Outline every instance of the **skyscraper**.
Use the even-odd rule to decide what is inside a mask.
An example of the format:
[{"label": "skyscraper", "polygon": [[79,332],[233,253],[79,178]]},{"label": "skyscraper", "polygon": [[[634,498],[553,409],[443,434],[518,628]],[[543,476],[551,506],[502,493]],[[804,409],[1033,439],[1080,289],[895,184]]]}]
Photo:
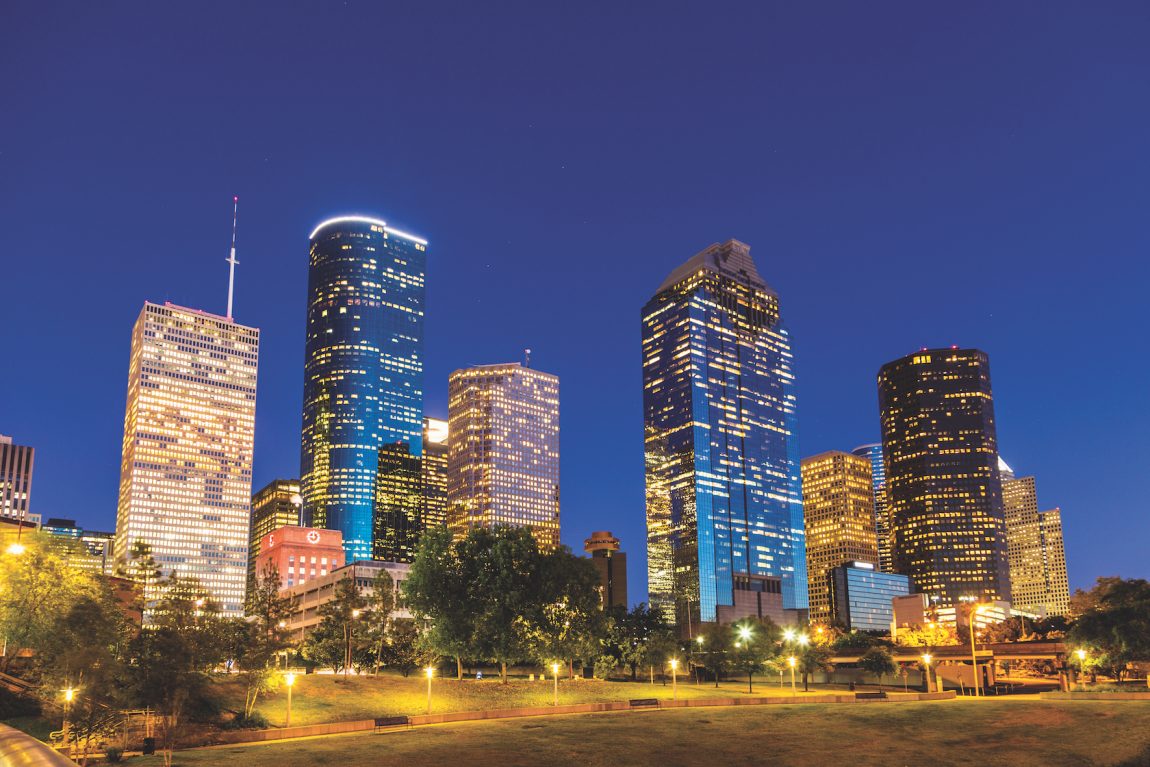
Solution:
[{"label": "skyscraper", "polygon": [[11,437],[0,435],[0,516],[9,517],[25,521],[32,521],[29,516],[32,479],[35,449],[33,447],[16,445]]},{"label": "skyscraper", "polygon": [[923,350],[884,365],[877,376],[895,571],[908,575],[916,589],[947,605],[963,600],[1010,600],[1002,492],[997,461],[996,431],[988,358],[981,350],[951,348]]},{"label": "skyscraper", "polygon": [[892,572],[893,565],[891,548],[889,511],[886,500],[886,477],[881,443],[861,445],[853,450],[852,454],[866,458],[871,462],[872,472],[872,483],[874,499],[874,523],[877,545],[879,571],[884,572]]},{"label": "skyscraper", "polygon": [[415,459],[422,455],[423,343],[426,241],[390,227],[383,220],[347,215],[322,222],[311,234],[307,316],[301,462],[301,490],[304,502],[304,524],[341,531],[348,561],[371,559],[373,555],[380,448],[404,442]]},{"label": "skyscraper", "polygon": [[447,421],[431,418],[425,418],[423,436],[424,451],[422,462],[422,473],[424,504],[423,515],[423,529],[447,526],[447,478],[449,447],[449,429]]},{"label": "skyscraper", "polygon": [[598,573],[600,582],[599,587],[601,606],[604,610],[614,607],[628,608],[626,554],[620,550],[620,540],[608,531],[595,531],[584,541],[584,551],[590,555],[592,564]]},{"label": "skyscraper", "polygon": [[149,544],[160,570],[198,579],[227,616],[242,616],[245,595],[259,338],[259,330],[207,312],[166,304],[145,303],[133,330],[124,432],[115,546],[116,560],[124,560],[137,539]]},{"label": "skyscraper", "polygon": [[736,583],[771,576],[781,578],[783,608],[807,608],[807,583],[799,463],[795,440],[795,398],[790,337],[780,318],[778,296],[759,275],[746,244],[732,240],[708,247],[671,272],[642,311],[642,334],[649,591],[651,605],[674,617],[682,632],[691,633],[699,621],[715,622],[719,607],[734,605]]},{"label": "skyscraper", "polygon": [[380,447],[376,483],[375,525],[372,558],[381,561],[409,563],[413,561],[415,550],[422,532],[425,501],[423,489],[421,458],[411,454],[411,446],[405,442],[395,442]]},{"label": "skyscraper", "polygon": [[830,451],[803,459],[801,466],[810,616],[811,621],[830,620],[833,612],[829,580],[831,570],[851,560],[877,566],[878,554],[874,524],[874,506],[871,462],[866,458],[838,451]]},{"label": "skyscraper", "polygon": [[1048,615],[1066,615],[1069,611],[1069,593],[1060,510],[1039,511],[1034,476],[1016,477],[1011,469],[999,458],[999,465],[1002,483],[1010,580],[1013,606],[1023,611]]},{"label": "skyscraper", "polygon": [[261,574],[257,566],[257,559],[261,552],[261,542],[266,535],[283,526],[298,526],[300,522],[300,511],[302,502],[299,480],[292,479],[286,480],[278,479],[272,481],[253,495],[252,499],[249,532],[247,583],[247,593],[249,600],[253,590],[257,576]]},{"label": "skyscraper", "polygon": [[448,524],[457,538],[464,536],[471,528],[501,525],[530,527],[541,548],[550,549],[559,546],[560,528],[559,473],[559,377],[514,363],[473,367],[455,371],[449,378]]}]

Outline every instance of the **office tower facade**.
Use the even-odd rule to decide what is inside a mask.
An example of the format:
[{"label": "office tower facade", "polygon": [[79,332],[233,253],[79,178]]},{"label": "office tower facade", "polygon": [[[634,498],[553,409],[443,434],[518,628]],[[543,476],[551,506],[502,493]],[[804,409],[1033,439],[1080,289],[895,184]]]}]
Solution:
[{"label": "office tower facade", "polygon": [[978,349],[926,349],[883,365],[877,377],[895,571],[910,576],[915,588],[945,606],[969,600],[1010,601],[1010,592],[1001,483],[998,466],[995,420],[988,356]]},{"label": "office tower facade", "polygon": [[417,544],[423,529],[424,496],[421,457],[411,454],[411,446],[404,441],[383,445],[379,450],[376,484],[376,496],[372,558],[376,560],[409,563],[413,560]]},{"label": "office tower facade", "polygon": [[302,501],[300,493],[300,481],[296,479],[276,479],[266,485],[252,496],[249,535],[247,581],[246,591],[250,605],[250,598],[255,586],[256,578],[262,574],[257,564],[261,551],[262,540],[271,532],[283,526],[299,526]]},{"label": "office tower facade", "polygon": [[162,573],[178,573],[181,577],[198,579],[228,618],[242,616],[245,597],[259,338],[259,330],[237,324],[227,318],[170,304],[145,303],[133,330],[123,444],[115,545],[116,560],[125,561],[135,541],[147,542]]},{"label": "office tower facade", "polygon": [[447,486],[449,526],[457,538],[464,537],[471,528],[498,526],[530,527],[541,548],[550,550],[560,545],[559,418],[559,377],[515,363],[473,367],[453,372],[449,379],[449,430],[450,436]]},{"label": "office tower facade", "polygon": [[13,518],[25,521],[32,521],[29,516],[31,491],[35,452],[33,447],[16,445],[11,437],[0,435],[0,516]]},{"label": "office tower facade", "polygon": [[433,418],[424,418],[423,439],[422,475],[424,500],[423,517],[423,530],[447,526],[447,479],[449,448],[449,426],[447,421]]},{"label": "office tower facade", "polygon": [[614,607],[628,608],[626,554],[620,550],[620,540],[608,531],[595,531],[584,541],[584,551],[590,555],[591,561],[599,576],[600,583],[599,588],[601,606],[604,610]]},{"label": "office tower facade", "polygon": [[1013,607],[1023,611],[1043,615],[1067,615],[1069,611],[1069,588],[1066,567],[1060,510],[1039,511],[1034,476],[1016,477],[1006,464],[1000,460],[1010,580]]},{"label": "office tower facade", "polygon": [[874,505],[871,461],[867,458],[839,451],[830,451],[803,459],[801,467],[810,621],[826,621],[832,618],[832,605],[828,576],[831,570],[848,561],[864,562],[875,568],[878,564],[878,552],[874,524]]},{"label": "office tower facade", "polygon": [[648,542],[648,586],[651,604],[673,618],[682,633],[691,634],[699,622],[716,622],[720,607],[734,605],[737,578],[779,577],[784,609],[807,608],[807,585],[799,463],[795,439],[796,412],[791,341],[781,320],[777,295],[759,275],[746,244],[733,240],[706,248],[670,273],[642,311],[643,394]]},{"label": "office tower facade", "polygon": [[349,561],[373,557],[380,448],[398,443],[408,444],[410,456],[418,458],[422,453],[423,343],[427,242],[390,227],[382,220],[348,215],[324,221],[311,233],[301,454],[301,492],[304,502],[303,521],[310,526],[341,530]]},{"label": "office tower facade", "polygon": [[263,573],[270,564],[279,574],[281,589],[290,588],[324,576],[344,565],[345,561],[341,534],[335,530],[308,528],[295,525],[286,525],[274,529],[261,538],[259,556],[256,562],[257,571]]},{"label": "office tower facade", "polygon": [[851,451],[854,455],[866,458],[870,461],[872,472],[872,486],[874,498],[874,524],[875,528],[879,570],[883,572],[892,572],[893,567],[891,547],[889,511],[886,500],[886,477],[881,443],[874,443],[858,447]]},{"label": "office tower facade", "polygon": [[880,572],[872,562],[847,562],[833,568],[827,573],[831,609],[830,618],[841,625],[848,631],[891,631],[895,615],[893,600],[909,595],[911,591],[910,579],[905,575]]}]

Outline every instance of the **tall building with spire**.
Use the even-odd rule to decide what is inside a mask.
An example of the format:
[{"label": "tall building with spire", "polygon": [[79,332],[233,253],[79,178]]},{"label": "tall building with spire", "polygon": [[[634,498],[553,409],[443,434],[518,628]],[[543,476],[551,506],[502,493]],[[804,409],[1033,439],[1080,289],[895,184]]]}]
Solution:
[{"label": "tall building with spire", "polygon": [[405,447],[407,458],[417,460],[422,456],[423,342],[427,241],[390,227],[382,220],[360,216],[343,216],[324,221],[311,232],[305,352],[301,460],[301,486],[304,525],[341,530],[348,562],[373,558],[376,538],[387,540],[383,547],[406,546],[405,532],[388,527],[389,520],[407,519],[404,511],[380,521],[377,506],[380,495],[389,493],[389,477],[380,482],[380,457],[404,464],[399,454]]},{"label": "tall building with spire", "polygon": [[1035,477],[1031,476],[1017,477],[1007,464],[999,457],[999,467],[1002,483],[1010,580],[1013,606],[1027,612],[1046,615],[1067,615],[1069,611],[1069,590],[1060,509],[1040,511],[1038,506]]},{"label": "tall building with spire", "polygon": [[799,459],[795,439],[796,409],[791,341],[780,315],[778,295],[760,276],[746,244],[733,240],[706,248],[672,271],[642,310],[643,403],[646,462],[648,585],[651,605],[674,619],[682,633],[692,634],[700,622],[715,622],[722,608],[735,606],[737,589],[769,587],[771,578],[781,579],[783,608],[806,609],[808,600]]},{"label": "tall building with spire", "polygon": [[833,608],[829,578],[833,569],[849,562],[861,562],[877,567],[878,552],[874,523],[874,507],[871,463],[867,458],[839,451],[829,451],[803,459],[801,464],[804,520],[805,524],[810,621],[824,621],[832,619]]},{"label": "tall building with spire", "polygon": [[851,451],[854,455],[864,457],[870,461],[872,472],[872,488],[874,500],[874,524],[878,555],[878,569],[882,572],[893,572],[893,564],[891,547],[889,509],[886,500],[886,476],[881,443],[873,443],[860,446]]},{"label": "tall building with spire", "polygon": [[138,316],[132,335],[114,552],[117,560],[125,561],[137,540],[148,544],[161,572],[199,580],[227,617],[243,615],[246,582],[259,341],[259,330],[211,313],[170,304],[147,303]]},{"label": "tall building with spire", "polygon": [[877,376],[895,571],[910,576],[915,589],[945,605],[972,600],[1010,600],[1011,596],[993,401],[988,356],[979,350],[954,348],[925,349],[883,365]]},{"label": "tall building with spire", "polygon": [[449,379],[449,449],[447,483],[448,525],[458,539],[471,529],[501,525],[530,528],[541,549],[554,549],[560,544],[559,377],[515,363],[477,366],[453,372]]}]

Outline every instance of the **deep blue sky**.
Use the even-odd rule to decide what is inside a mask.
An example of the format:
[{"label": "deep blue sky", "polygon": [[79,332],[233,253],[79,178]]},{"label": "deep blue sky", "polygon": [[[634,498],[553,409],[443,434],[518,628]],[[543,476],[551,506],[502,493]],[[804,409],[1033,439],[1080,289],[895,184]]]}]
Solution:
[{"label": "deep blue sky", "polygon": [[365,211],[428,239],[427,413],[445,415],[447,374],[462,365],[517,360],[531,346],[535,365],[562,377],[562,538],[575,549],[592,529],[613,529],[630,554],[632,599],[645,593],[639,310],[671,268],[711,243],[733,237],[749,242],[761,273],[779,292],[797,359],[801,453],[850,448],[878,438],[875,374],[882,363],[925,345],[975,345],[990,353],[1002,453],[1018,472],[1037,475],[1041,507],[1063,507],[1072,586],[1086,586],[1099,574],[1150,577],[1149,431],[1145,299],[1150,269],[1150,5],[1144,2],[538,3],[49,3],[6,0],[0,23],[0,431],[38,449],[33,510],[107,529],[114,525],[130,328],[145,299],[224,311],[232,194],[241,196],[236,318],[263,330],[255,482],[297,475],[308,232],[328,214]]}]

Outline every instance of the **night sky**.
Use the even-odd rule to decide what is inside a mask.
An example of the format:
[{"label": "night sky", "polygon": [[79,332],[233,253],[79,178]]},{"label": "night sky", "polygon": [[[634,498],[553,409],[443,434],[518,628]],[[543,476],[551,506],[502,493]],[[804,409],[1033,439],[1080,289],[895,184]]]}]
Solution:
[{"label": "night sky", "polygon": [[262,329],[254,485],[298,474],[308,233],[329,214],[370,213],[429,240],[426,414],[446,416],[447,375],[461,366],[519,360],[530,346],[533,365],[562,377],[562,539],[578,551],[591,530],[612,529],[630,554],[632,602],[645,596],[640,309],[672,268],[711,243],[734,237],[749,243],[761,274],[778,292],[795,348],[801,455],[878,440],[876,374],[881,364],[924,346],[973,345],[990,353],[1001,453],[1019,474],[1036,474],[1041,508],[1063,508],[1071,587],[1087,587],[1098,574],[1150,578],[1150,508],[1145,291],[1150,280],[1150,4],[1143,2],[491,3],[50,3],[5,0],[0,15],[0,430],[37,449],[32,511],[114,528],[131,325],[146,299],[224,312],[232,196],[240,196],[236,320]]}]

